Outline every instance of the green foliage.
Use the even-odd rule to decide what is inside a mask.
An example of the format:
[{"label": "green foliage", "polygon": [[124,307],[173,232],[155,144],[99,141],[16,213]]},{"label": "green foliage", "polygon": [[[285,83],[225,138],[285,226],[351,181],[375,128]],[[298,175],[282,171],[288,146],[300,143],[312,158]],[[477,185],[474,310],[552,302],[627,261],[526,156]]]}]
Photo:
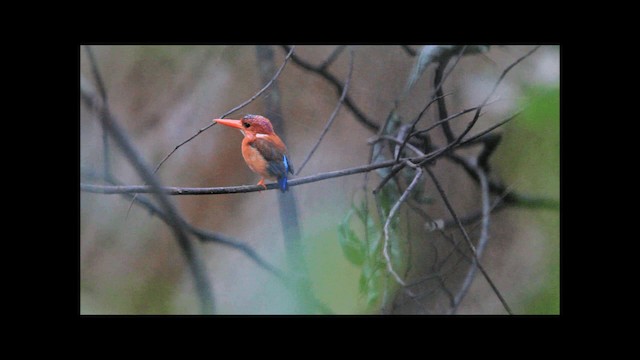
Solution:
[{"label": "green foliage", "polygon": [[[344,256],[353,265],[360,267],[360,275],[358,285],[360,295],[364,298],[367,308],[371,309],[380,301],[384,288],[386,272],[386,264],[383,254],[384,237],[383,230],[384,220],[380,222],[376,221],[368,209],[367,203],[364,198],[359,204],[353,203],[351,208],[338,226],[338,240]],[[400,244],[398,230],[398,222],[397,217],[392,220],[389,228],[390,248],[391,259],[396,267],[400,267],[403,252]],[[391,208],[400,196],[394,184],[388,184],[380,192],[377,198],[380,210],[384,215],[388,214]]]},{"label": "green foliage", "polygon": [[[523,113],[507,127],[504,140],[496,152],[494,160],[502,178],[508,183],[513,184],[518,192],[551,199],[559,199],[560,191],[560,116],[560,97],[558,85],[547,86],[536,86],[526,89]],[[544,242],[539,244],[543,252],[542,275],[543,282],[528,290],[529,298],[524,301],[523,307],[526,314],[559,314],[560,295],[559,280],[560,275],[559,256],[559,212],[536,210],[526,214],[527,222],[533,222],[543,236]]]}]

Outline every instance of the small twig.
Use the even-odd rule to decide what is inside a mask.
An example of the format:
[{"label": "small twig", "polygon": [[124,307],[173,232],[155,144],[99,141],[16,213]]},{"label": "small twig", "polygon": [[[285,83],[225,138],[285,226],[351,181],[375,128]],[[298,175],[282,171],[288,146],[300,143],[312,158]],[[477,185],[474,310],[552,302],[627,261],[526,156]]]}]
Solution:
[{"label": "small twig", "polygon": [[[102,111],[109,111],[108,102],[106,89],[101,75],[98,68],[96,59],[91,46],[84,46],[85,49],[88,56],[92,72],[97,85],[97,89],[103,105],[101,106]],[[110,176],[111,172],[110,165],[108,133],[102,124],[103,161],[103,169],[105,176]]]},{"label": "small twig", "polygon": [[383,254],[385,259],[387,263],[387,268],[390,274],[392,274],[397,283],[404,287],[405,283],[395,271],[393,268],[392,261],[389,255],[389,227],[392,220],[401,205],[412,191],[418,183],[422,175],[422,168],[417,168],[415,177],[410,184],[404,192],[391,209],[388,214],[383,228],[385,239],[383,249]]},{"label": "small twig", "polygon": [[505,77],[510,70],[516,65],[536,51],[540,46],[536,46],[531,50],[527,53],[508,66],[501,74],[490,92],[478,108],[475,113],[474,117],[464,130],[456,139],[453,143],[460,143],[473,127],[477,121],[480,115],[482,108],[486,105],[490,98],[494,93],[501,82]]},{"label": "small twig", "polygon": [[488,241],[489,213],[490,215],[490,199],[488,181],[484,169],[479,166],[475,169],[480,180],[482,204],[482,215],[481,228],[475,255],[472,260],[471,266],[467,273],[460,289],[453,300],[453,306],[451,310],[451,314],[455,314],[462,300],[466,295],[475,277],[478,267],[478,260],[482,255],[484,249]]},{"label": "small twig", "polygon": [[351,47],[350,51],[350,55],[349,70],[345,84],[343,88],[342,93],[334,110],[325,125],[320,136],[298,169],[297,174],[300,174],[302,170],[311,157],[314,153],[320,144],[320,143],[328,131],[336,117],[339,111],[347,93],[351,79],[353,67],[353,50]]},{"label": "small twig", "polygon": [[492,126],[471,137],[460,142],[459,146],[466,146],[475,144],[478,141],[485,135],[491,132],[497,128],[504,125],[522,113],[522,110],[520,110],[504,119]]},{"label": "small twig", "polygon": [[511,314],[513,313],[504,298],[493,282],[490,277],[481,264],[478,258],[476,248],[473,244],[468,234],[450,203],[447,196],[436,177],[427,166],[425,169],[431,178],[435,185],[444,202],[446,207],[451,215],[455,220],[465,239],[472,253],[478,268],[480,270],[507,312]]},{"label": "small twig", "polygon": [[[447,96],[451,94],[444,94],[434,98],[425,105],[419,114],[411,124],[407,136],[405,136],[403,141],[400,145],[395,158],[398,160],[402,151],[408,142],[411,137],[416,134],[415,129],[415,127],[422,117],[428,108],[435,102],[442,97]],[[444,119],[443,122],[446,120],[447,121],[451,119]]]},{"label": "small twig", "polygon": [[[434,80],[435,92],[434,98],[437,99],[439,116],[440,120],[448,118],[448,113],[446,107],[446,102],[443,95],[442,87],[446,79],[456,66],[462,57],[467,47],[466,45],[461,47],[461,49],[454,63],[448,72],[444,75],[444,71],[450,59],[450,57],[443,61],[439,62],[437,67],[436,67]],[[448,122],[443,122],[441,125],[448,143],[450,143],[454,140],[454,136]]]},{"label": "small twig", "polygon": [[[448,116],[447,118],[436,121],[436,122],[424,129],[418,130],[411,134],[410,137],[421,134],[426,133],[445,122],[447,122],[459,117],[467,113],[477,110],[479,106],[478,106],[470,108],[466,109],[465,109],[455,114]],[[485,107],[497,101],[498,100],[494,100],[484,105]]]},{"label": "small twig", "polygon": [[[316,73],[331,83],[335,88],[338,93],[341,93],[344,86],[339,80],[325,69],[321,69],[299,58],[297,55],[293,54],[291,58],[292,61],[299,66],[309,71]],[[360,123],[372,131],[378,131],[379,127],[376,123],[369,119],[353,102],[349,96],[346,96],[343,103],[350,109]],[[289,50],[289,46],[283,45],[285,52]]]}]

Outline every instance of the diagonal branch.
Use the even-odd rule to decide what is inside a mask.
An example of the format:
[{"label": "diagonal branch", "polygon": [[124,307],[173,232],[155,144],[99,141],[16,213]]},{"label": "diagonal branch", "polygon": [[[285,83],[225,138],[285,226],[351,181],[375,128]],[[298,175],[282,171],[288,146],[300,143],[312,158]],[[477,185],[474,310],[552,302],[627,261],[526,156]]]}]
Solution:
[{"label": "diagonal branch", "polygon": [[503,71],[497,80],[490,92],[478,108],[475,113],[474,117],[461,134],[457,138],[453,143],[459,143],[469,132],[473,127],[477,121],[480,115],[482,109],[488,102],[490,98],[495,92],[497,88],[501,82],[512,68],[535,52],[541,46],[536,46],[531,50],[511,64]]},{"label": "diagonal branch", "polygon": [[300,174],[303,168],[310,159],[318,147],[320,143],[328,131],[336,117],[339,111],[347,93],[351,79],[353,67],[353,50],[351,47],[350,51],[350,55],[349,70],[345,84],[343,88],[341,96],[333,112],[329,118],[320,136],[300,166],[298,170],[297,174]]},{"label": "diagonal branch", "polygon": [[[134,146],[126,133],[109,111],[100,111],[100,120],[105,128],[141,177],[146,183],[150,184],[150,188],[154,190],[155,196],[159,202],[160,206],[166,214],[169,225],[177,240],[180,247],[184,254],[195,281],[195,286],[201,302],[201,309],[203,313],[214,313],[215,307],[211,284],[208,278],[205,265],[203,260],[188,237],[187,233],[180,215],[167,196],[162,192],[160,183]],[[81,97],[91,106],[96,106],[97,102],[93,94],[89,94],[87,89],[81,89]]]},{"label": "diagonal branch", "polygon": [[450,203],[447,196],[436,177],[428,167],[424,167],[432,180],[443,200],[447,209],[456,222],[464,237],[472,253],[478,268],[481,272],[502,304],[506,311],[510,314],[513,313],[502,295],[495,285],[486,271],[479,261],[476,248],[473,244],[468,234]]},{"label": "diagonal branch", "polygon": [[476,167],[475,169],[480,180],[482,203],[482,213],[481,230],[476,249],[476,253],[472,260],[471,266],[467,273],[460,289],[453,300],[453,306],[451,310],[451,314],[455,314],[462,300],[466,295],[475,277],[478,267],[478,260],[481,256],[488,241],[488,229],[489,225],[490,203],[489,187],[486,175],[484,171],[481,167]]}]

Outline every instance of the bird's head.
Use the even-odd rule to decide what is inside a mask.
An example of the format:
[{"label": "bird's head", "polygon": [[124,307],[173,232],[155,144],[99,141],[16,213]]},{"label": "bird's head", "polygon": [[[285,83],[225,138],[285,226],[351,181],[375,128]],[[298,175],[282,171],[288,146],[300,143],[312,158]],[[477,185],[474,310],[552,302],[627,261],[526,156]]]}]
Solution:
[{"label": "bird's head", "polygon": [[249,114],[244,116],[241,120],[223,119],[214,119],[214,121],[220,124],[231,127],[239,129],[243,134],[250,133],[257,134],[270,135],[274,133],[273,128],[269,119],[260,115],[255,115]]}]

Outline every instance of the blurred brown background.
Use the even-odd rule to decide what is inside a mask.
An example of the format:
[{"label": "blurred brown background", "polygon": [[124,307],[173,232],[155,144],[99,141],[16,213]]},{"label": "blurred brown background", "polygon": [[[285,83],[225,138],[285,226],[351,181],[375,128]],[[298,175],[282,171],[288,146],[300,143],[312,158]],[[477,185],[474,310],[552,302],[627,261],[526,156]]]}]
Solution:
[{"label": "blurred brown background", "polygon": [[[258,71],[255,46],[92,46],[107,92],[110,109],[130,135],[138,149],[152,168],[177,145],[218,116],[252,96],[263,86]],[[118,195],[81,193],[80,244],[80,310],[82,314],[195,314],[200,311],[191,275],[168,226],[135,204],[126,218],[129,201]],[[489,244],[481,260],[516,313],[559,313],[559,211],[512,208],[496,213],[492,219]],[[337,241],[337,225],[343,220],[354,199],[362,196],[363,173],[293,187],[298,206],[304,247],[316,296],[338,314],[379,312],[366,306],[358,290],[359,269],[345,260]],[[278,191],[258,193],[171,197],[183,216],[195,226],[225,234],[247,244],[273,265],[284,268],[284,250],[277,206]],[[529,195],[559,200],[559,118],[540,113],[544,120],[533,120],[527,111],[499,131],[505,138],[492,159],[493,177],[502,179],[511,189]],[[292,303],[283,285],[237,250],[214,244],[198,244],[214,289],[219,314],[291,314]],[[157,173],[162,183],[167,186],[206,187],[254,184],[260,179],[245,166],[240,151],[241,133],[215,125],[178,150]],[[339,97],[332,85],[289,61],[278,80],[287,144],[294,167],[300,164],[320,134]],[[353,46],[355,57],[349,96],[370,119],[381,125],[403,89],[416,58],[398,46]],[[559,98],[559,47],[543,46],[509,73],[493,97],[500,99],[485,109],[474,132],[484,129],[523,107],[548,104],[541,92]],[[486,54],[463,57],[444,85],[450,114],[480,104],[503,70],[533,46],[493,46]],[[358,123],[344,105],[327,135],[300,177],[367,164],[370,146],[366,141],[375,134]],[[459,214],[479,210],[480,196],[477,185],[456,166],[441,160],[434,169]],[[80,167],[99,172],[102,167],[102,129],[94,113],[80,103]],[[478,275],[458,313],[500,314],[505,312],[484,279]],[[432,89],[433,69],[429,68],[399,108],[405,122],[414,118],[424,105]],[[112,173],[125,184],[144,184],[113,143],[111,147]],[[297,46],[296,56],[317,65],[329,56],[336,46]],[[440,300],[435,299],[421,309],[403,301],[394,310],[403,313],[441,312]],[[348,72],[348,51],[343,51],[328,70],[343,83]],[[238,118],[247,113],[264,114],[264,98],[274,94],[268,89],[263,96],[228,118]],[[429,256],[427,247],[420,249],[421,237],[430,235],[413,230],[415,268],[419,268],[421,259]],[[428,209],[431,217],[449,218],[432,185],[425,187],[436,202]],[[85,50],[80,48],[80,76],[95,85]],[[425,127],[437,119],[434,107],[421,122]],[[286,52],[275,46],[276,66],[281,65]],[[375,187],[381,178],[373,172],[369,176],[369,187]],[[452,121],[453,130],[460,133],[467,121]],[[433,134],[435,143],[444,144],[440,130]],[[409,46],[419,53],[421,46]]]}]

